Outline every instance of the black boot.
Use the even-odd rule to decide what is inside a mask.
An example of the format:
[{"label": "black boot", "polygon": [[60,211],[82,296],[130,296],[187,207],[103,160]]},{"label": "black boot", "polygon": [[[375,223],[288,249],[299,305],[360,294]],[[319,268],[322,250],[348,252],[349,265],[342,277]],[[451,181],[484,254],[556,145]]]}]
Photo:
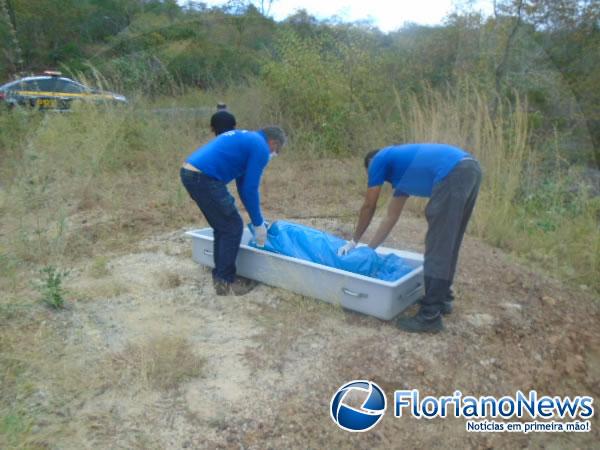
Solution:
[{"label": "black boot", "polygon": [[397,326],[402,330],[410,332],[433,333],[437,333],[444,330],[441,314],[439,312],[436,316],[432,317],[425,316],[420,310],[415,316],[400,317],[397,322]]},{"label": "black boot", "polygon": [[[440,309],[440,311],[442,315],[450,315],[453,311],[453,297],[452,299],[448,299],[442,302]],[[420,299],[419,304],[422,304]]]},{"label": "black boot", "polygon": [[443,315],[447,315],[451,314],[453,310],[453,307],[454,295],[452,290],[449,286],[447,292],[445,299],[442,304],[441,307],[441,312]]},{"label": "black boot", "polygon": [[450,285],[450,281],[438,278],[428,276],[424,276],[425,288],[425,297],[420,300],[421,310],[428,317],[433,317],[440,313],[446,315],[451,313],[453,304],[454,297]]},{"label": "black boot", "polygon": [[252,290],[256,286],[257,282],[251,282],[251,280],[243,279],[239,277],[233,282],[227,282],[223,280],[218,280],[216,277],[213,281],[215,292],[217,296],[226,296],[230,295],[237,296],[241,296],[246,294]]}]

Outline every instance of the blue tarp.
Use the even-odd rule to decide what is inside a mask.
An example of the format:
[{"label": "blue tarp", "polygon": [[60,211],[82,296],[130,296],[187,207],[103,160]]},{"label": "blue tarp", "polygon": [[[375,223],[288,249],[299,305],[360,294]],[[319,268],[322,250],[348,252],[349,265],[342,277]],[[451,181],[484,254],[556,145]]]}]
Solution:
[{"label": "blue tarp", "polygon": [[[264,250],[321,264],[343,270],[387,281],[394,281],[409,273],[412,269],[403,259],[394,254],[382,255],[378,254],[372,249],[365,246],[356,248],[344,256],[337,256],[337,250],[347,242],[335,236],[304,225],[296,224],[284,221],[276,221],[268,228],[268,238]],[[257,247],[253,239],[248,245]]]}]

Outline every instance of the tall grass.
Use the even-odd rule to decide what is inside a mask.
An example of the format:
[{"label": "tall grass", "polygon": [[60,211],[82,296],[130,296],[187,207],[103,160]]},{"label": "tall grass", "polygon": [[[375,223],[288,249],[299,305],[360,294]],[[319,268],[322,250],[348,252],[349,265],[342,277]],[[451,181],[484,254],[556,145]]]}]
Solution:
[{"label": "tall grass", "polygon": [[[489,109],[493,98],[469,86],[440,92],[429,89],[421,96],[396,96],[397,107],[400,113],[400,130],[406,141],[421,142],[444,142],[466,149],[474,154],[481,163],[484,175],[481,191],[469,231],[498,247],[508,249],[574,281],[600,290],[600,280],[597,275],[600,271],[600,199],[589,197],[574,175],[559,164],[553,164],[549,171],[547,160],[542,162],[542,156],[548,153],[532,147],[529,138],[527,105],[517,97],[510,103],[501,101],[495,114]],[[561,159],[557,151],[555,158]]]},{"label": "tall grass", "polygon": [[[21,260],[43,264],[60,262],[62,258],[93,254],[95,245],[105,240],[119,242],[119,236],[130,234],[142,224],[161,222],[166,216],[157,213],[159,207],[169,210],[170,218],[182,217],[178,208],[185,199],[178,190],[177,170],[184,155],[207,136],[208,130],[195,120],[177,120],[154,113],[146,104],[123,108],[83,106],[68,114],[48,114],[40,118],[37,113],[14,111],[32,126],[15,138],[20,144],[11,150],[9,162],[11,170],[4,173],[2,183],[4,187],[2,208],[5,215],[3,246],[7,246]],[[76,218],[87,212],[94,214],[81,221]]]},{"label": "tall grass", "polygon": [[532,156],[528,143],[527,114],[525,106],[518,99],[510,111],[499,110],[494,117],[489,108],[491,99],[473,89],[467,88],[463,90],[450,90],[443,92],[428,90],[420,97],[413,95],[403,98],[397,97],[398,108],[401,114],[402,133],[408,142],[441,142],[451,144],[467,150],[474,154],[481,163],[484,175],[478,207],[475,212],[472,229],[476,234],[490,238],[498,245],[503,245],[511,238],[513,203],[520,188],[525,180],[526,168],[530,163]]}]

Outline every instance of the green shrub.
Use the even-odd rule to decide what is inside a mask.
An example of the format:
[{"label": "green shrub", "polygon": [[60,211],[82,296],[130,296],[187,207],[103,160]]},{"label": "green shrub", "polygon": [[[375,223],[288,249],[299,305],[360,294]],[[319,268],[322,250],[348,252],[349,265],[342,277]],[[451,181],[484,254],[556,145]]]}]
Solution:
[{"label": "green shrub", "polygon": [[47,266],[40,270],[40,274],[41,278],[38,282],[37,288],[42,295],[42,301],[47,305],[55,309],[60,309],[64,308],[65,296],[65,291],[63,284],[65,278],[69,275],[69,271],[60,270],[53,266]]},{"label": "green shrub", "polygon": [[341,41],[330,35],[302,39],[294,31],[286,30],[277,36],[275,56],[263,65],[263,79],[284,119],[285,123],[302,142],[297,142],[300,148],[317,148],[320,155],[343,155],[371,148],[374,139],[379,141],[387,128],[381,119],[386,103],[392,103],[378,57],[368,52],[366,43],[353,36]]}]

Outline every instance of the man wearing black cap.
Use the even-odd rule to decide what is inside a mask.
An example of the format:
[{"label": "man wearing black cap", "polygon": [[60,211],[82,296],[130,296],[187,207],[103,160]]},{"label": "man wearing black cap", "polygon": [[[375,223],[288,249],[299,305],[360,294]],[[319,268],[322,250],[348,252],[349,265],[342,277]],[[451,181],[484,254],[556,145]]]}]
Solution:
[{"label": "man wearing black cap", "polygon": [[214,113],[211,118],[210,123],[211,128],[215,135],[216,136],[228,131],[234,130],[236,127],[236,120],[234,115],[227,111],[227,106],[223,103],[217,103],[217,112]]}]

